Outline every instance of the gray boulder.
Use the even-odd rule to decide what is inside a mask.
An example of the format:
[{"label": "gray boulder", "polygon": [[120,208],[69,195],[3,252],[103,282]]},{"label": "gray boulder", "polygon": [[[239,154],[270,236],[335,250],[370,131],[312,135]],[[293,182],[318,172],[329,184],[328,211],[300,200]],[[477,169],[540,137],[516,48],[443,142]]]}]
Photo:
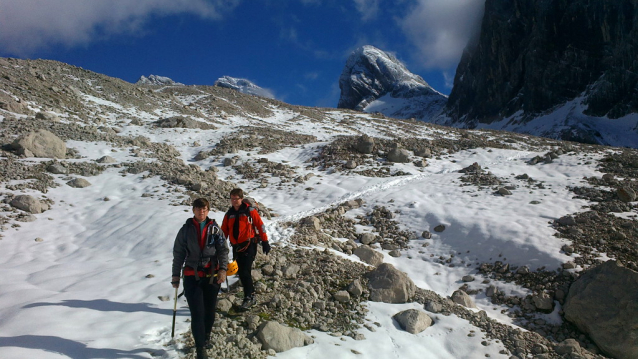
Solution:
[{"label": "gray boulder", "polygon": [[300,270],[300,267],[297,265],[295,264],[291,264],[287,266],[282,270],[284,278],[295,278]]},{"label": "gray boulder", "polygon": [[414,309],[410,309],[403,311],[396,314],[393,317],[400,325],[403,329],[412,334],[417,334],[423,331],[432,325],[432,319],[425,313],[421,311]]},{"label": "gray boulder", "polygon": [[532,296],[532,300],[537,310],[546,313],[551,313],[554,309],[554,302],[552,297],[547,293],[543,292],[543,293],[536,294]]},{"label": "gray boulder", "polygon": [[97,163],[116,163],[117,161],[116,159],[110,156],[104,156],[96,160]]},{"label": "gray boulder", "polygon": [[344,167],[347,169],[355,169],[357,167],[357,163],[353,160],[349,160],[345,163]]},{"label": "gray boulder", "polygon": [[571,322],[588,335],[604,353],[619,359],[638,358],[638,273],[623,266],[618,262],[611,260],[587,271],[575,282],[571,286],[564,306],[565,318]]},{"label": "gray boulder", "polygon": [[362,244],[368,245],[372,243],[376,242],[377,237],[375,234],[366,232],[359,235],[359,239]]},{"label": "gray boulder", "polygon": [[377,266],[383,263],[383,254],[376,251],[367,245],[363,245],[356,248],[353,253],[355,255],[362,261],[368,264],[373,266]]},{"label": "gray boulder", "polygon": [[363,287],[359,279],[355,279],[354,281],[350,283],[347,289],[347,290],[351,295],[356,297],[360,296],[363,292]]},{"label": "gray boulder", "polygon": [[340,302],[346,302],[350,301],[350,293],[347,291],[343,290],[341,291],[337,291],[337,292],[333,294],[334,299]]},{"label": "gray boulder", "polygon": [[59,163],[54,163],[47,166],[47,171],[54,174],[66,174],[68,173],[68,169],[61,164]]},{"label": "gray boulder", "polygon": [[51,132],[43,129],[40,129],[34,132],[31,132],[17,139],[12,143],[11,147],[16,150],[18,154],[30,157],[57,158],[62,159],[66,157],[66,147],[65,142]]},{"label": "gray boulder", "polygon": [[392,162],[401,163],[405,163],[409,162],[410,153],[408,150],[400,148],[394,148],[388,153],[387,157],[388,161]]},{"label": "gray boulder", "polygon": [[404,303],[414,296],[416,291],[416,287],[410,278],[404,273],[398,270],[390,264],[386,263],[382,263],[374,270],[366,274],[369,283],[370,295],[370,300],[378,302],[391,303]]},{"label": "gray boulder", "polygon": [[310,216],[302,220],[302,224],[305,226],[312,228],[318,231],[322,228],[320,220],[316,217],[314,216]]},{"label": "gray boulder", "polygon": [[43,212],[43,207],[41,202],[37,199],[31,196],[27,195],[18,195],[11,200],[10,204],[11,206],[32,214],[38,214]]},{"label": "gray boulder", "polygon": [[292,328],[282,325],[275,321],[268,321],[261,324],[258,329],[256,336],[260,341],[264,350],[268,350],[272,349],[276,352],[283,352],[296,347],[300,347],[314,343],[312,339],[297,328]]},{"label": "gray boulder", "polygon": [[223,298],[217,302],[217,307],[216,305],[217,310],[218,310],[223,313],[228,313],[232,307],[233,304],[232,303],[229,299],[225,298]]},{"label": "gray boulder", "polygon": [[75,179],[68,181],[67,184],[68,185],[75,188],[84,188],[92,185],[91,184],[91,183],[85,179],[83,178],[75,178]]},{"label": "gray boulder", "polygon": [[373,138],[366,135],[362,135],[364,136],[359,137],[355,143],[354,146],[355,150],[359,152],[364,154],[368,154],[372,153],[375,143]]},{"label": "gray boulder", "polygon": [[471,298],[467,293],[462,290],[457,290],[452,294],[451,298],[453,302],[461,305],[468,308],[477,308],[475,304]]},{"label": "gray boulder", "polygon": [[633,190],[629,187],[622,187],[618,189],[617,190],[617,194],[620,200],[624,202],[631,202],[636,201],[637,196],[634,190]]}]

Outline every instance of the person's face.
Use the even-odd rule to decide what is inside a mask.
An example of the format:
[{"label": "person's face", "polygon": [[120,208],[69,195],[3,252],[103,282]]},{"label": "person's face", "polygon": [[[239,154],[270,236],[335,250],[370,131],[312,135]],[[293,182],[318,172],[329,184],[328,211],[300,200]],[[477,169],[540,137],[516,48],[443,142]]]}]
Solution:
[{"label": "person's face", "polygon": [[196,207],[194,208],[193,209],[194,217],[198,222],[202,222],[206,219],[209,212],[209,209],[206,207]]},{"label": "person's face", "polygon": [[236,209],[237,209],[241,206],[242,200],[243,199],[237,196],[232,195],[231,197],[230,195],[230,201],[232,206]]}]

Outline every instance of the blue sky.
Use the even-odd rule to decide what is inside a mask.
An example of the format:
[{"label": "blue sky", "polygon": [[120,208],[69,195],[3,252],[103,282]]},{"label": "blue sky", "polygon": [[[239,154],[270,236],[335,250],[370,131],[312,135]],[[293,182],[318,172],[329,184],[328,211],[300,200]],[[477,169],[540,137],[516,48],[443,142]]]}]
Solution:
[{"label": "blue sky", "polygon": [[421,76],[438,91],[449,95],[455,70],[467,40],[478,28],[485,0],[137,0],[0,0],[0,57],[37,58],[57,60],[134,83],[140,76],[153,74],[168,77],[185,84],[212,85],[217,78],[224,76],[245,78],[270,91],[277,99],[296,105],[335,107],[340,94],[338,80],[349,53],[361,45],[372,45],[395,55],[413,72]]}]

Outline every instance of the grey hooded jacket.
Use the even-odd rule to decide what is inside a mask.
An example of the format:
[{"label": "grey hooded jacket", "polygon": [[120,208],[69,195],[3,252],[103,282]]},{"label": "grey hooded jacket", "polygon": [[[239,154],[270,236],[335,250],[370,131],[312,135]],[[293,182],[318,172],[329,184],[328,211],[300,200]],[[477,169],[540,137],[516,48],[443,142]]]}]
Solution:
[{"label": "grey hooded jacket", "polygon": [[174,242],[172,270],[172,276],[179,276],[183,266],[187,266],[196,270],[203,267],[210,261],[212,261],[211,266],[214,270],[219,264],[219,270],[227,271],[229,250],[226,244],[226,238],[220,228],[214,220],[207,218],[206,237],[204,249],[201,250],[199,244],[199,234],[200,230],[199,225],[195,223],[191,216],[186,222],[179,231]]}]

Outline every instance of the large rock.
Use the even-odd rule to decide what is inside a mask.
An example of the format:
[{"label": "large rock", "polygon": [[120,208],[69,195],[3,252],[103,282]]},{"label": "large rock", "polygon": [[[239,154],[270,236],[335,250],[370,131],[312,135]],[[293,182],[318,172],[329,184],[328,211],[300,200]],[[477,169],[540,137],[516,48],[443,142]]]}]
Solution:
[{"label": "large rock", "polygon": [[75,178],[75,179],[68,181],[67,184],[68,185],[75,188],[84,188],[92,185],[91,184],[91,183],[85,179],[83,178]]},{"label": "large rock", "polygon": [[392,303],[404,303],[414,296],[416,291],[416,287],[410,278],[404,273],[398,270],[392,265],[388,263],[382,263],[374,270],[366,274],[369,282],[370,294],[370,300],[379,302]]},{"label": "large rock", "polygon": [[354,144],[354,148],[359,152],[364,154],[368,154],[372,153],[374,146],[375,142],[373,138],[367,135],[362,135],[362,136],[358,138]]},{"label": "large rock", "polygon": [[619,262],[609,261],[587,271],[571,286],[564,306],[565,318],[574,324],[589,336],[603,352],[618,359],[633,359],[638,358],[638,273],[622,266]]},{"label": "large rock", "polygon": [[405,163],[409,162],[409,159],[410,153],[408,150],[400,148],[394,148],[388,153],[387,157],[388,161],[392,162],[401,163]]},{"label": "large rock", "polygon": [[10,205],[14,207],[33,214],[38,214],[43,212],[43,207],[41,202],[37,199],[31,196],[27,195],[18,195],[11,200]]},{"label": "large rock", "polygon": [[403,329],[412,334],[416,334],[423,331],[432,325],[432,319],[425,313],[419,310],[413,309],[409,309],[395,314],[393,317],[400,325]]},{"label": "large rock", "polygon": [[373,233],[366,232],[359,235],[359,238],[358,238],[362,244],[368,245],[377,241],[377,236]]},{"label": "large rock", "polygon": [[462,290],[457,290],[452,294],[451,298],[453,302],[459,304],[468,308],[477,308],[474,302],[468,294]]},{"label": "large rock", "polygon": [[66,155],[66,147],[65,142],[51,132],[43,129],[36,130],[38,131],[28,133],[24,136],[17,139],[12,143],[12,147],[16,150],[18,154],[30,157],[57,158],[64,159]]},{"label": "large rock", "polygon": [[356,248],[353,253],[355,255],[362,261],[368,264],[373,266],[377,266],[383,263],[383,258],[384,260],[383,254],[376,251],[367,245],[363,245]]},{"label": "large rock", "polygon": [[258,329],[256,335],[262,344],[263,349],[266,350],[272,349],[276,352],[283,352],[296,347],[300,347],[314,343],[312,339],[306,335],[298,328],[293,328],[282,325],[275,321],[268,321],[261,324]]}]

